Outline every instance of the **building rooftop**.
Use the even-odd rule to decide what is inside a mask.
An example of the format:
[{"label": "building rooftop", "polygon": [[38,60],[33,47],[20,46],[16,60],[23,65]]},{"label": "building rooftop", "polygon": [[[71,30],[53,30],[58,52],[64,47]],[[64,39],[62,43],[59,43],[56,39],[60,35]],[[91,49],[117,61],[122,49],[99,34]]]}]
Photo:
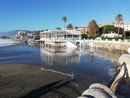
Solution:
[{"label": "building rooftop", "polygon": [[80,35],[80,31],[72,30],[50,30],[46,31],[42,31],[41,33],[60,33],[70,35]]}]

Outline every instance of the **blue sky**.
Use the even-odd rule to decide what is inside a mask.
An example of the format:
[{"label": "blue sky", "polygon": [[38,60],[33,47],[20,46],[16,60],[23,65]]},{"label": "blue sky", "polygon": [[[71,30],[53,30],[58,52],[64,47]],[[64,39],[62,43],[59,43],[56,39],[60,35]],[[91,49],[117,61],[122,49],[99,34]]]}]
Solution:
[{"label": "blue sky", "polygon": [[107,22],[111,22],[115,21],[115,16],[120,13],[123,15],[123,21],[126,22],[130,21],[130,8],[129,3],[130,5],[130,0],[0,0],[0,32],[15,30],[35,30],[52,29],[56,29],[54,28],[59,27],[63,28],[63,26],[62,17],[65,16],[67,17],[67,21],[66,24],[72,23],[71,24],[74,26],[88,26],[88,24],[92,19],[96,20],[97,24],[105,23]]}]

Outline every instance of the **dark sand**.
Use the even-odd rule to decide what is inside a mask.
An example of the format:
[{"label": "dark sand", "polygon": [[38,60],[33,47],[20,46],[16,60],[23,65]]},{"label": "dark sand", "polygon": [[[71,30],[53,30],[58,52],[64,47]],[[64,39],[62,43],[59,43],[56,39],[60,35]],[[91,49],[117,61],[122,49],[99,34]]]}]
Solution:
[{"label": "dark sand", "polygon": [[[51,71],[47,70],[45,70],[42,68],[38,66],[33,65],[15,64],[7,64],[5,65],[0,65],[0,98],[15,98],[23,94],[32,90],[56,81],[61,80],[65,81],[71,79],[70,77],[61,73]],[[61,97],[68,98],[75,98],[79,96],[80,95],[79,90],[82,92],[82,91],[86,89],[93,83],[97,82],[101,82],[100,79],[97,78],[91,75],[83,75],[85,74],[79,76],[84,78],[84,80],[78,80],[77,83],[83,86],[78,87],[70,84],[69,86],[61,88],[62,89],[56,90],[54,92],[54,90],[44,96],[41,97],[43,98],[63,98]],[[69,95],[67,94],[70,93]]]}]

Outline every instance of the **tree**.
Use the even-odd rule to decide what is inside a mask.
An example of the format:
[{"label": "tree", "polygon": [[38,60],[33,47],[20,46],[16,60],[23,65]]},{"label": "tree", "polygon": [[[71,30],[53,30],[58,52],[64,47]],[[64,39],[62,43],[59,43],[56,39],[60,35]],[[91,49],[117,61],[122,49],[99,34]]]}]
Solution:
[{"label": "tree", "polygon": [[125,31],[125,36],[128,37],[130,36],[130,31]]},{"label": "tree", "polygon": [[[111,31],[117,32],[116,31],[116,27],[113,25],[105,25],[107,26],[103,26],[99,28],[99,30],[100,34],[104,34],[103,33],[107,34]],[[104,28],[105,28],[105,29],[104,30]]]},{"label": "tree", "polygon": [[81,38],[83,39],[87,39],[88,38],[87,34],[81,34]]},{"label": "tree", "polygon": [[78,28],[76,25],[75,29],[77,30]]},{"label": "tree", "polygon": [[66,20],[67,22],[67,17],[65,15],[62,19],[62,20],[64,23],[64,30],[66,27],[65,26]]},{"label": "tree", "polygon": [[68,24],[67,27],[68,30],[72,30],[73,29],[73,25],[72,24]]},{"label": "tree", "polygon": [[90,22],[88,26],[88,33],[89,37],[93,37],[94,38],[99,35],[99,28],[95,20],[94,20],[90,21]]},{"label": "tree", "polygon": [[119,24],[120,26],[122,19],[123,21],[123,17],[122,14],[118,14],[116,17],[116,24],[118,24],[118,38],[119,36]]},{"label": "tree", "polygon": [[57,27],[56,30],[61,30],[61,28],[59,27]]}]

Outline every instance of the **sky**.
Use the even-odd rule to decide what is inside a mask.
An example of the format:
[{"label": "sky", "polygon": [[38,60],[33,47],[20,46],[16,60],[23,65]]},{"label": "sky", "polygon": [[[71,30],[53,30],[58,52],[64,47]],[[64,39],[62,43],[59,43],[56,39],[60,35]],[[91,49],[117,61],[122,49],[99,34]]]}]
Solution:
[{"label": "sky", "polygon": [[93,19],[98,23],[96,24],[100,24],[108,22],[114,22],[115,20],[116,15],[120,13],[121,14],[123,15],[123,21],[126,22],[130,22],[130,0],[0,0],[0,32],[3,32],[15,30],[39,30],[50,29],[54,29],[58,27],[63,28],[64,26],[64,24],[62,20],[62,17],[66,16],[67,18],[67,20],[66,25],[71,23],[74,27],[77,26],[88,26],[89,22]]}]

